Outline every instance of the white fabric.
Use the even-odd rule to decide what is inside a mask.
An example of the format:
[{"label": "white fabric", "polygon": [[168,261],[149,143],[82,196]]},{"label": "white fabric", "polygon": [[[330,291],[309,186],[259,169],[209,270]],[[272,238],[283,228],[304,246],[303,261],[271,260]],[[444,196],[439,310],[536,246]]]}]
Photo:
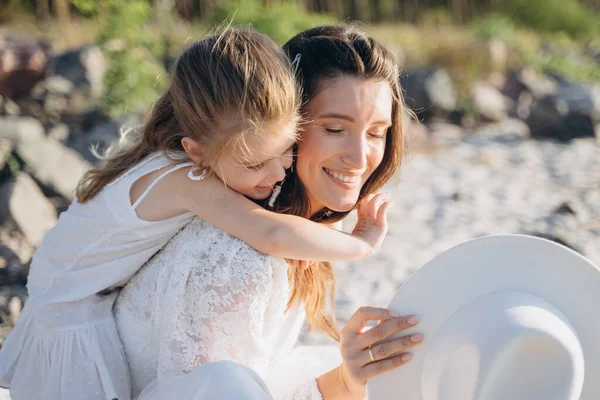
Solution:
[{"label": "white fabric", "polygon": [[[304,313],[301,307],[294,307],[285,312],[290,292],[287,273],[288,265],[282,260],[259,253],[248,245],[205,222],[196,218],[171,240],[168,245],[137,273],[120,293],[115,308],[115,315],[130,369],[133,398],[137,398],[143,390],[146,397],[161,383],[168,382],[170,378],[188,374],[205,363],[222,360],[233,360],[251,368],[263,377],[269,376],[272,382],[282,378],[269,370],[290,355],[304,320]],[[321,399],[314,378],[324,372],[323,368],[316,368],[303,376],[304,384],[298,381],[284,388],[278,387],[272,394],[279,399],[300,400]],[[328,367],[341,357],[330,357]]]},{"label": "white fabric", "polygon": [[230,361],[216,361],[204,364],[190,373],[160,381],[156,380],[140,395],[139,400],[195,400],[218,399],[253,400],[273,400],[265,383],[257,373],[246,366]]},{"label": "white fabric", "polygon": [[[9,387],[13,400],[30,399],[81,399],[98,400],[118,398],[125,400],[131,395],[126,363],[112,314],[112,307],[117,294],[110,289],[124,285],[136,271],[192,218],[193,214],[187,213],[164,221],[150,222],[138,218],[130,200],[130,186],[141,176],[170,165],[171,161],[160,153],[149,157],[105,187],[96,197],[83,204],[75,202],[60,217],[55,227],[49,231],[33,256],[27,287],[29,298],[13,330],[0,351],[0,386]],[[171,170],[191,164],[183,163],[172,166]]]},{"label": "white fabric", "polygon": [[424,333],[425,341],[411,350],[413,358],[407,365],[372,378],[367,382],[367,392],[370,400],[386,400],[400,388],[405,398],[425,400],[486,400],[509,399],[522,400],[595,400],[600,398],[600,341],[598,337],[600,321],[597,317],[597,306],[600,302],[600,270],[587,259],[567,248],[543,239],[520,235],[497,235],[471,240],[447,251],[422,267],[400,288],[388,307],[399,314],[415,314],[421,316],[420,324],[402,335],[418,331]]}]

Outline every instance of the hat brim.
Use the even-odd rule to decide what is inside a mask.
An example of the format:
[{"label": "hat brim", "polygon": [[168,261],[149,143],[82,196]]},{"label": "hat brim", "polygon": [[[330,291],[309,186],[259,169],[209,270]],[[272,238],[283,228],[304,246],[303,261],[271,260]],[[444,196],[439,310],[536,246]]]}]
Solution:
[{"label": "hat brim", "polygon": [[389,304],[388,308],[402,315],[413,314],[420,316],[421,321],[417,327],[394,336],[398,337],[413,332],[422,332],[425,336],[423,343],[412,349],[413,359],[405,365],[372,378],[367,383],[367,395],[370,400],[385,400],[395,398],[422,400],[422,373],[424,360],[429,347],[428,340],[433,338],[443,325],[457,310],[477,297],[500,291],[519,291],[533,294],[553,305],[567,317],[579,338],[583,350],[585,367],[584,386],[580,400],[596,400],[600,394],[600,319],[596,308],[600,301],[600,270],[593,263],[574,251],[556,243],[536,237],[521,235],[492,235],[468,241],[445,252],[423,266],[404,283]]}]

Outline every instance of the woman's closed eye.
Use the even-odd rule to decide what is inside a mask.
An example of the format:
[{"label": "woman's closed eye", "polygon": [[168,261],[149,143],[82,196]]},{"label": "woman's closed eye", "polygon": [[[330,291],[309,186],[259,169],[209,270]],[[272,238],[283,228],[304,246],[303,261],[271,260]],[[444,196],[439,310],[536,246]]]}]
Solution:
[{"label": "woman's closed eye", "polygon": [[344,130],[343,128],[337,127],[324,127],[327,132],[331,134],[339,134],[343,132]]},{"label": "woman's closed eye", "polygon": [[374,138],[375,139],[381,139],[385,138],[386,132],[386,130],[382,129],[378,129],[369,132],[370,137]]}]

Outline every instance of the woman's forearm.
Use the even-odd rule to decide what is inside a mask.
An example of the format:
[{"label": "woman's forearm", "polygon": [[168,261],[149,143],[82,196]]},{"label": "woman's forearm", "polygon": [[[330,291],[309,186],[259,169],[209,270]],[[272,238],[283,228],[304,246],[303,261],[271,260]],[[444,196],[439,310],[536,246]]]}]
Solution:
[{"label": "woman's forearm", "polygon": [[340,366],[320,376],[316,379],[318,388],[321,393],[323,400],[360,400],[365,397],[366,393],[357,394],[352,392],[348,387],[343,377],[342,367]]}]

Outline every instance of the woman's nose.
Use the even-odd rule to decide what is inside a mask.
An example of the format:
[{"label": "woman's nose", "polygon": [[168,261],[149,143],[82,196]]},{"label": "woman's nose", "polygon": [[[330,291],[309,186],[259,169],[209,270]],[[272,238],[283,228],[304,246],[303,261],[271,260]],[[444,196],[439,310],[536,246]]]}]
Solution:
[{"label": "woman's nose", "polygon": [[367,164],[368,143],[364,135],[353,135],[350,142],[347,146],[345,153],[342,157],[342,161],[349,167],[355,169],[362,169],[366,168]]}]

